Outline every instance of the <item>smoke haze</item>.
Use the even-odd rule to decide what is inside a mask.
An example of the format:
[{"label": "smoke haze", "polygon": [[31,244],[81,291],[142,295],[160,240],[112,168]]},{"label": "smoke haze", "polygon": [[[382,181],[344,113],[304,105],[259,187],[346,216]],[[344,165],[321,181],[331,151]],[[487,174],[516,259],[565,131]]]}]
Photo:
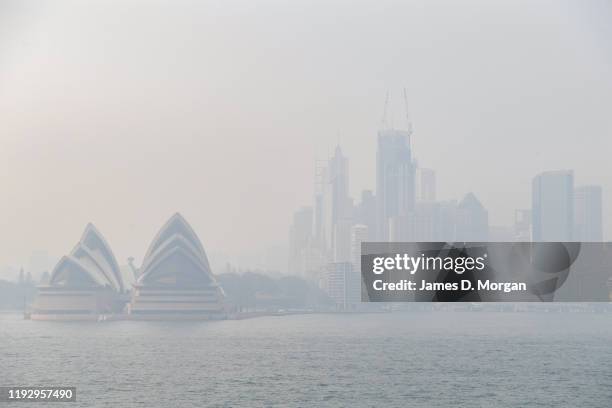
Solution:
[{"label": "smoke haze", "polygon": [[604,1],[555,1],[457,2],[447,1],[379,2],[327,1],[309,2],[137,1],[0,1],[0,265],[18,265],[40,248],[54,255],[66,253],[88,221],[96,223],[122,263],[130,254],[140,260],[151,238],[170,215],[178,210],[188,218],[208,250],[238,256],[285,243],[293,210],[312,201],[314,158],[327,159],[338,141],[350,160],[351,192],[355,198],[363,188],[374,189],[376,142],[386,91],[390,90],[392,120],[396,127],[405,127],[402,87],[407,89],[410,117],[414,126],[413,149],[420,165],[436,169],[440,199],[459,198],[472,190],[489,210],[492,225],[510,225],[514,208],[529,208],[531,180],[537,172],[553,169],[575,169],[577,182],[603,185],[605,238],[612,230],[612,183],[610,160],[612,148],[612,51],[610,47],[612,6]]}]

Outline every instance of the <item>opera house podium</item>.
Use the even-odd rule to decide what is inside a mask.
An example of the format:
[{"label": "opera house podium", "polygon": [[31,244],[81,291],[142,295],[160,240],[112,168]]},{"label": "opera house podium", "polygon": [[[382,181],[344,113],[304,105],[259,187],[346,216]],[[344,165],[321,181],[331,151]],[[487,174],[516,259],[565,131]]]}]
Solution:
[{"label": "opera house podium", "polygon": [[202,244],[193,230],[182,216],[176,212],[164,225],[153,240],[145,256],[132,291],[132,298],[127,310],[131,319],[147,320],[154,319],[183,320],[222,319],[226,317],[223,302],[225,295],[212,273]]}]

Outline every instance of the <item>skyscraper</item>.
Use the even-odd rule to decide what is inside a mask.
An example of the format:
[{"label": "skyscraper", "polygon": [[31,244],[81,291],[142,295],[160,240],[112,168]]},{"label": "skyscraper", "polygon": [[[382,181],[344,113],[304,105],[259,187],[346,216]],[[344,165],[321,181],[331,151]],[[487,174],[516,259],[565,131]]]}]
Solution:
[{"label": "skyscraper", "polygon": [[514,230],[514,240],[518,242],[530,242],[532,239],[532,235],[531,231],[532,227],[532,214],[531,210],[525,209],[515,209],[514,224],[513,228]]},{"label": "skyscraper", "polygon": [[532,184],[532,236],[534,242],[543,241],[573,241],[574,209],[574,178],[573,171],[564,170],[560,171],[543,172],[535,177]]},{"label": "skyscraper", "polygon": [[421,168],[417,168],[417,200],[423,202],[432,202],[436,200],[436,174],[433,169]]},{"label": "skyscraper", "polygon": [[337,221],[334,226],[334,230],[333,253],[332,252],[334,262],[350,262],[351,258],[351,229],[353,225],[352,219],[348,218],[344,218]]},{"label": "skyscraper", "polygon": [[456,224],[456,240],[468,242],[484,242],[488,240],[489,229],[488,212],[473,193],[468,193],[461,202],[457,205]]},{"label": "skyscraper", "polygon": [[347,310],[349,306],[347,291],[347,281],[349,280],[352,273],[353,267],[351,262],[333,262],[327,264],[326,269],[324,288],[328,294],[334,301],[336,303],[336,307],[341,310]]},{"label": "skyscraper", "polygon": [[329,242],[326,241],[327,234],[325,228],[325,206],[326,202],[325,197],[327,190],[326,186],[327,168],[327,160],[315,160],[314,185],[313,221],[313,241],[311,246],[318,249],[322,256],[327,257]]},{"label": "skyscraper", "polygon": [[361,224],[367,227],[368,231],[367,240],[374,240],[376,237],[376,199],[372,191],[368,190],[363,190],[361,196],[361,200],[355,209],[355,224]]},{"label": "skyscraper", "polygon": [[348,160],[342,153],[340,146],[337,146],[335,150],[334,155],[329,161],[324,173],[323,226],[325,244],[330,255],[334,259],[338,258],[337,253],[342,254],[341,258],[348,258],[349,254],[348,249],[350,245],[350,226],[346,227],[352,217],[352,202],[349,196],[349,179]]},{"label": "skyscraper", "polygon": [[368,240],[369,231],[367,226],[359,224],[353,226],[351,230],[351,262],[353,266],[347,282],[347,302],[349,307],[353,308],[361,302],[361,244]]},{"label": "skyscraper", "polygon": [[415,171],[416,167],[411,154],[410,139],[411,133],[407,131],[389,129],[379,131],[378,136],[376,192],[377,206],[377,239],[383,241],[389,240],[390,221],[394,224],[393,228],[396,231],[404,230],[403,226],[395,224],[407,222],[415,205]]},{"label": "skyscraper", "polygon": [[367,225],[358,224],[351,227],[351,261],[354,265],[356,270],[360,270],[361,260],[361,243],[368,241],[369,232]]},{"label": "skyscraper", "polygon": [[592,185],[576,187],[574,191],[574,231],[573,240],[583,242],[600,242],[603,240],[602,223],[602,188],[599,186]]},{"label": "skyscraper", "polygon": [[312,207],[302,207],[300,210],[296,211],[293,217],[293,222],[290,228],[289,237],[289,271],[290,273],[302,276],[304,275],[303,265],[304,263],[302,258],[305,252],[310,246],[312,239],[313,215],[313,211]]},{"label": "skyscraper", "polygon": [[416,206],[413,225],[413,240],[427,242],[451,242],[455,240],[456,233],[457,211],[457,203],[454,201],[446,201],[442,202],[419,202]]}]

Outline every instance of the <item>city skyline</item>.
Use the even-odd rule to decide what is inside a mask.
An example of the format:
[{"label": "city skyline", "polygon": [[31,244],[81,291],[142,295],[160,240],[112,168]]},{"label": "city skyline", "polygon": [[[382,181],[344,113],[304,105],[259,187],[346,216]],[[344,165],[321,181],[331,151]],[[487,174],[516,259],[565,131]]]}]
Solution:
[{"label": "city skyline", "polygon": [[412,125],[407,116],[406,129],[394,129],[384,119],[378,132],[376,158],[376,190],[362,190],[360,202],[348,195],[346,186],[350,177],[349,158],[343,155],[339,143],[327,163],[319,160],[315,164],[315,185],[311,206],[305,205],[294,213],[293,222],[289,228],[288,272],[316,283],[333,299],[340,310],[353,310],[360,307],[360,288],[353,283],[359,280],[360,272],[359,246],[361,242],[561,242],[601,242],[604,215],[602,210],[604,206],[601,185],[576,185],[574,170],[544,171],[533,176],[531,184],[531,206],[514,209],[514,224],[502,226],[491,224],[488,210],[472,190],[452,200],[437,200],[436,169],[417,167],[418,153],[412,150]]},{"label": "city skyline", "polygon": [[436,201],[436,170],[417,167],[417,157],[412,148],[412,125],[408,117],[405,130],[395,129],[386,122],[383,115],[382,127],[378,132],[376,158],[376,190],[362,190],[361,201],[355,201],[348,193],[347,185],[350,178],[349,158],[345,157],[339,144],[327,162],[318,160],[315,164],[314,188],[311,206],[305,205],[295,212],[289,229],[288,272],[314,283],[327,293],[340,311],[362,310],[361,259],[361,243],[369,242],[601,242],[603,238],[603,203],[601,186],[593,185],[575,186],[574,170],[545,171],[534,175],[531,185],[531,206],[527,209],[514,209],[514,225],[496,226],[489,223],[489,212],[472,190],[459,199]]}]

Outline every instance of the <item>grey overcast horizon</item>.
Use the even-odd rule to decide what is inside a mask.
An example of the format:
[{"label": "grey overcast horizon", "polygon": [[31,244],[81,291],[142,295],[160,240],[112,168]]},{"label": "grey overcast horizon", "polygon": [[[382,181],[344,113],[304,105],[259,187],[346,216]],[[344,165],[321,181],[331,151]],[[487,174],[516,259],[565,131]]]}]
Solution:
[{"label": "grey overcast horizon", "polygon": [[350,161],[350,191],[355,199],[363,189],[375,189],[376,138],[386,92],[390,91],[393,122],[398,129],[405,126],[402,88],[406,88],[413,129],[412,149],[420,166],[436,169],[439,199],[458,199],[473,191],[489,211],[491,225],[511,225],[514,208],[530,208],[531,180],[539,171],[573,169],[577,185],[596,184],[603,186],[605,239],[612,235],[612,69],[612,3],[601,0],[575,1],[378,1],[374,2],[334,1],[147,1],[58,1],[0,0],[0,268],[24,265],[33,251],[43,250],[55,257],[68,252],[90,220],[103,232],[121,264],[130,255],[140,261],[154,234],[173,213],[180,210],[197,232],[209,254],[221,253],[229,259],[261,254],[271,248],[285,246],[293,211],[312,202],[314,159],[327,159],[338,141]]}]

